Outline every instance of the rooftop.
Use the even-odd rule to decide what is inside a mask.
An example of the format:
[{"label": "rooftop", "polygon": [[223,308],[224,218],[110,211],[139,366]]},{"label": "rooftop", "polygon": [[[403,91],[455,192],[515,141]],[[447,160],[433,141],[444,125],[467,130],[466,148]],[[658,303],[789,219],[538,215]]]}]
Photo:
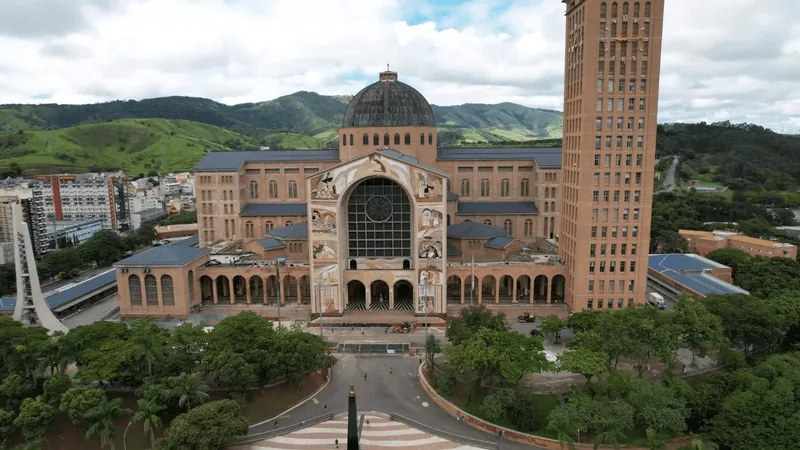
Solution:
[{"label": "rooftop", "polygon": [[500,236],[489,239],[486,244],[486,247],[491,248],[500,249],[504,249],[508,247],[515,239],[511,237],[507,236]]},{"label": "rooftop", "polygon": [[683,287],[704,296],[715,294],[750,294],[746,290],[717,278],[707,271],[717,268],[726,268],[728,267],[698,255],[690,254],[655,254],[649,256],[649,269],[666,277]]},{"label": "rooftop", "polygon": [[543,168],[561,168],[561,162],[562,148],[462,148],[458,148],[439,148],[437,151],[437,160],[446,161],[453,160],[451,161],[462,160],[466,161],[473,160],[532,160],[536,161],[537,165]]},{"label": "rooftop", "polygon": [[269,236],[264,238],[256,240],[262,248],[266,250],[276,249],[280,248],[284,248],[285,246],[281,240]]},{"label": "rooftop", "polygon": [[506,233],[504,228],[466,220],[462,222],[448,226],[447,231],[448,237],[463,238],[487,239],[500,236],[505,236]]},{"label": "rooftop", "polygon": [[307,203],[246,203],[239,214],[243,217],[264,216],[280,216],[284,215],[291,216],[307,216]]},{"label": "rooftop", "polygon": [[237,170],[245,163],[251,162],[255,163],[260,162],[268,163],[273,162],[339,162],[339,149],[327,149],[325,150],[258,150],[238,151],[210,152],[194,166],[193,171],[197,172],[210,171],[230,171]]},{"label": "rooftop", "polygon": [[445,177],[449,176],[446,172],[436,167],[421,163],[418,159],[414,157],[393,149],[387,148],[377,151],[380,153],[403,162],[420,167],[430,172],[436,173]]},{"label": "rooftop", "polygon": [[755,238],[743,235],[735,235],[728,238],[731,241],[758,246],[769,246],[778,248],[787,247],[793,247],[794,245],[786,243]]},{"label": "rooftop", "polygon": [[[122,266],[183,266],[203,256],[208,254],[211,250],[207,248],[196,248],[198,247],[182,244],[179,242],[161,246],[157,246],[133,255],[114,264],[115,267]],[[193,237],[187,239],[194,239]]]},{"label": "rooftop", "polygon": [[380,73],[378,81],[362,89],[352,98],[344,114],[342,127],[346,128],[357,127],[410,127],[415,126],[436,127],[433,109],[422,94],[412,87],[398,80],[397,73],[388,70]]},{"label": "rooftop", "polygon": [[524,214],[529,215],[534,214],[538,214],[538,210],[534,202],[530,201],[514,202],[466,202],[460,201],[457,205],[457,215],[503,215]]},{"label": "rooftop", "polygon": [[267,233],[268,236],[284,240],[304,240],[308,238],[308,223],[304,222],[294,224],[282,227],[274,228]]},{"label": "rooftop", "polygon": [[[114,268],[103,273],[72,285],[60,291],[47,296],[45,300],[51,309],[55,309],[72,302],[93,292],[116,283],[116,274]],[[0,310],[6,311],[13,310],[16,304],[16,297],[4,297],[0,299]]]},{"label": "rooftop", "polygon": [[[68,230],[73,228],[77,228],[82,226],[98,224],[102,227],[103,219],[98,219],[79,220],[59,221],[55,221],[55,230],[62,231]],[[46,222],[46,229],[48,233],[52,233],[54,230],[54,226],[53,222]]]}]

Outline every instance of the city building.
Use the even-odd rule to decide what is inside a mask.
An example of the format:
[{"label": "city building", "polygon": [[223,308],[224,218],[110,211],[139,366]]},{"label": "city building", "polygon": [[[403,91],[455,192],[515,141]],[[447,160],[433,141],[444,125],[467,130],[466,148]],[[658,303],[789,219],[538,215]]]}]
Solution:
[{"label": "city building", "polygon": [[356,311],[404,311],[409,314],[456,314],[464,305],[480,303],[511,314],[524,311],[563,315],[584,309],[625,308],[645,302],[653,182],[663,1],[611,3],[589,0],[567,2],[564,148],[439,148],[433,111],[425,97],[388,69],[351,99],[338,132],[338,149],[311,151],[281,150],[210,152],[194,167],[198,223],[198,245],[169,244],[143,252],[117,263],[122,317],[157,316],[185,317],[196,307],[227,314],[249,309],[266,316],[348,315]]},{"label": "city building", "polygon": [[750,294],[745,290],[732,284],[732,268],[698,255],[692,254],[651,254],[648,261],[648,290],[660,294],[664,297],[674,301],[680,293],[684,293],[695,299],[701,299],[712,294],[722,295],[727,294]]},{"label": "city building", "polygon": [[679,230],[680,235],[687,240],[690,252],[706,255],[715,250],[729,248],[741,250],[753,256],[790,258],[797,259],[797,248],[794,244],[783,243],[746,236],[741,233],[728,231],[719,231]]},{"label": "city building", "polygon": [[46,230],[43,237],[46,249],[53,250],[70,246],[74,246],[86,241],[103,228],[103,219],[91,219],[87,220],[58,221],[46,223]]},{"label": "city building", "polygon": [[122,232],[130,229],[130,205],[128,193],[129,183],[129,178],[120,173],[108,175],[104,174],[88,173],[90,174],[77,174],[37,176],[31,184],[35,197],[42,199],[43,214],[47,217],[58,221],[65,220],[103,219],[103,228]]},{"label": "city building", "polygon": [[[14,179],[10,178],[0,181],[0,243],[8,243],[13,241],[13,225],[12,204],[19,203],[22,207],[24,221],[28,226],[35,253],[38,257],[47,247],[45,238],[47,217],[44,208],[44,199],[39,195],[35,195],[35,191],[30,186],[30,182],[19,178]],[[8,262],[13,262],[13,256]]]}]

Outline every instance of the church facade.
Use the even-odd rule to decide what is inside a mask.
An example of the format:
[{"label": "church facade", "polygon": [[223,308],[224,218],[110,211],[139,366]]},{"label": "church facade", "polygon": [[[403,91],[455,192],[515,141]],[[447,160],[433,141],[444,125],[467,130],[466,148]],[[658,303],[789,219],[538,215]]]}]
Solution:
[{"label": "church facade", "polygon": [[[423,95],[388,70],[354,96],[345,111],[336,149],[209,152],[194,168],[199,235],[195,238],[142,252],[116,264],[122,317],[184,317],[198,310],[231,314],[248,309],[268,317],[308,318],[394,310],[407,315],[455,315],[464,305],[481,304],[512,313],[563,314],[584,309],[618,309],[644,303],[654,166],[658,68],[663,1],[632,6],[612,7],[595,0],[567,1],[568,53],[565,76],[565,151],[560,148],[439,148],[433,110]],[[642,43],[658,36],[649,53],[649,90],[639,95],[637,80],[607,80],[608,72],[575,71],[575,66],[604,66],[607,57],[583,30],[604,25],[612,22],[655,24]],[[598,33],[605,49],[612,34]]]}]

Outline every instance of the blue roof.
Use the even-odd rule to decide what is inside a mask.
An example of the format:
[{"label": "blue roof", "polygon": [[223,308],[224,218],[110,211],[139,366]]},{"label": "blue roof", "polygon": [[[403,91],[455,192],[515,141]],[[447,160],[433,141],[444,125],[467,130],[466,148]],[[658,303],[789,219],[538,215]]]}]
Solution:
[{"label": "blue roof", "polygon": [[328,149],[326,150],[271,150],[210,152],[191,169],[196,172],[207,171],[225,171],[238,170],[244,163],[251,162],[339,162],[339,149]]},{"label": "blue roof", "polygon": [[514,238],[506,236],[499,236],[491,239],[487,241],[486,246],[487,248],[503,249],[507,248],[514,240]]},{"label": "blue roof", "polygon": [[711,269],[728,267],[716,262],[695,254],[654,254],[649,256],[649,269],[658,273],[672,280],[684,288],[705,296],[713,294],[750,294],[746,290],[727,282],[719,279],[708,273]]},{"label": "blue roof", "polygon": [[453,245],[449,243],[447,245],[447,252],[448,256],[461,256],[462,254],[461,250]]},{"label": "blue roof", "polygon": [[282,241],[272,237],[268,237],[261,239],[256,240],[260,246],[266,250],[273,249],[284,248],[285,246]]},{"label": "blue roof", "polygon": [[307,203],[247,203],[242,209],[239,215],[243,217],[260,216],[280,216],[284,215],[297,216],[307,216]]},{"label": "blue roof", "polygon": [[534,202],[530,201],[524,202],[459,202],[457,205],[457,215],[500,215],[523,214],[538,214],[538,210]]},{"label": "blue roof", "polygon": [[440,169],[439,168],[422,163],[416,158],[414,157],[390,148],[385,148],[377,152],[393,158],[404,162],[410,164],[417,166],[431,172],[447,177],[447,173]]},{"label": "blue roof", "polygon": [[266,235],[283,240],[301,240],[308,239],[308,224],[305,222],[298,223],[282,227],[272,229]]},{"label": "blue roof", "polygon": [[447,231],[447,236],[458,238],[491,238],[499,236],[505,236],[506,233],[504,228],[488,225],[467,220],[462,222],[448,226]]},{"label": "blue roof", "polygon": [[454,160],[535,160],[538,166],[545,168],[560,168],[562,148],[502,148],[441,148],[437,150],[437,160],[447,161]]},{"label": "blue roof", "polygon": [[452,192],[453,191],[448,191],[447,196],[447,201],[451,201],[456,200],[461,197],[457,194]]},{"label": "blue roof", "polygon": [[135,254],[114,264],[114,266],[182,266],[187,264],[206,254],[210,253],[210,249],[184,246],[177,243],[154,247],[145,251]]},{"label": "blue roof", "polygon": [[199,245],[199,235],[194,235],[184,239],[174,242],[174,245],[176,245],[188,247],[195,247]]},{"label": "blue roof", "polygon": [[[46,297],[46,302],[51,309],[55,309],[72,302],[93,292],[110,286],[117,283],[115,269],[110,270],[69,287],[61,291]],[[3,297],[0,301],[0,310],[14,310],[16,303],[16,297]]]}]

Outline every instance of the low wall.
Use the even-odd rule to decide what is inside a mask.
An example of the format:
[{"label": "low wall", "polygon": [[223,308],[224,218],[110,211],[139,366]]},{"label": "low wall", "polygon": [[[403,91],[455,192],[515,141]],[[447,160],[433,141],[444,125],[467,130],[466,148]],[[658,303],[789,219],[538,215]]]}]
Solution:
[{"label": "low wall", "polygon": [[312,426],[325,421],[333,419],[334,415],[331,413],[330,413],[315,417],[305,421],[300,422],[277,429],[261,433],[249,435],[245,435],[236,441],[237,444],[248,443],[259,441],[287,434],[300,429]]},{"label": "low wall", "polygon": [[[563,450],[559,441],[543,437],[520,432],[493,424],[470,414],[464,411],[437,393],[428,380],[423,370],[424,364],[422,364],[418,367],[420,384],[422,388],[437,405],[449,414],[466,423],[473,427],[485,432],[496,435],[503,433],[503,438],[528,445],[532,445],[551,450]],[[576,450],[595,450],[594,444],[585,443],[575,445]],[[667,448],[676,448],[681,445],[686,445],[687,439],[683,439],[669,443]],[[630,450],[648,450],[640,447],[634,447],[624,446],[623,448]],[[599,449],[612,449],[612,447],[602,446]]]},{"label": "low wall", "polygon": [[494,443],[471,438],[443,431],[412,420],[400,415],[392,413],[389,417],[391,420],[403,423],[407,425],[428,433],[432,435],[441,437],[445,439],[473,447],[482,448],[493,450],[499,450],[499,444]]}]

